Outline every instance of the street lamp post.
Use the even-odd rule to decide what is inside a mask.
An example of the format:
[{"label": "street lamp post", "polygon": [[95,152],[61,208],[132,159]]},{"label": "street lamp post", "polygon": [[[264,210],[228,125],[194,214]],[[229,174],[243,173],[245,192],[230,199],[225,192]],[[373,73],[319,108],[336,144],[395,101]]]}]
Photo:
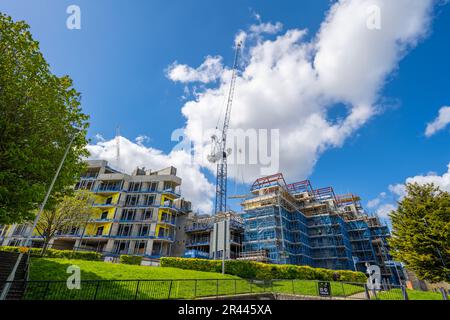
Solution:
[{"label": "street lamp post", "polygon": [[[58,177],[64,162],[67,156],[72,144],[76,137],[79,132],[80,131],[76,131],[73,135],[66,149],[62,159],[59,165],[51,183],[49,188],[43,201],[41,205],[38,213],[34,220],[33,225],[27,236],[24,243],[25,247],[29,247],[31,242],[31,238],[34,230],[47,202],[52,190],[57,178]],[[24,253],[20,253],[18,257],[12,272],[8,277],[7,280],[8,281],[3,288],[0,294],[0,300],[5,300],[7,296],[13,281],[19,264],[22,258],[23,254]]]},{"label": "street lamp post", "polygon": [[222,274],[225,274],[225,260],[227,241],[227,223],[229,218],[223,221],[223,228],[224,238],[223,242],[222,259]]},{"label": "street lamp post", "polygon": [[59,165],[44,199],[40,207],[39,211],[34,220],[33,225],[31,229],[28,233],[28,235],[25,241],[25,247],[29,247],[31,242],[31,238],[34,230],[35,229],[41,215],[47,202],[59,174],[67,156],[72,144],[76,137],[79,132],[80,131],[76,131],[73,135],[66,149],[62,159]]}]

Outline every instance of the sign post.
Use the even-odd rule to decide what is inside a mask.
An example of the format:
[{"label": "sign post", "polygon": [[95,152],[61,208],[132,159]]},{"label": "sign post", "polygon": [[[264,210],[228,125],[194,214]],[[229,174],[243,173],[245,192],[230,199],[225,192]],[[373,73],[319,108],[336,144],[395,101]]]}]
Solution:
[{"label": "sign post", "polygon": [[330,282],[318,282],[318,286],[319,296],[331,297],[331,286]]}]

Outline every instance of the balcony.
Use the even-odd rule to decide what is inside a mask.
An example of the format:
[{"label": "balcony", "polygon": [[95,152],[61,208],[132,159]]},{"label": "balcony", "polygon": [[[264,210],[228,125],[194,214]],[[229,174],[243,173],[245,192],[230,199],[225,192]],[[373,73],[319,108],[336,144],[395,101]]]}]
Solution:
[{"label": "balcony", "polygon": [[[83,235],[83,238],[98,239],[108,239],[110,236],[107,234],[96,234],[88,235],[90,234],[87,234]],[[82,236],[77,236],[80,237]]]},{"label": "balcony", "polygon": [[111,238],[126,239],[156,239],[160,240],[173,241],[173,237],[171,236],[159,235],[155,235],[155,233],[153,231],[152,233],[142,234],[125,234],[113,235],[107,236]]},{"label": "balcony", "polygon": [[117,220],[108,218],[103,218],[105,219],[100,218],[98,219],[91,219],[90,218],[89,223],[108,223],[117,222]]},{"label": "balcony", "polygon": [[98,187],[92,190],[94,191],[92,192],[97,193],[106,194],[122,192],[123,190],[119,187]]},{"label": "balcony", "polygon": [[203,231],[208,231],[213,229],[213,224],[211,223],[207,224],[194,224],[185,226],[185,229],[184,227],[185,232]]},{"label": "balcony", "polygon": [[179,211],[180,209],[176,207],[173,203],[166,202],[158,206],[155,206],[162,209],[168,209],[176,211]]},{"label": "balcony", "polygon": [[[66,238],[70,239],[71,238],[80,238],[81,236],[80,234],[68,233],[66,234],[59,234],[55,235],[55,238]],[[37,236],[38,238],[41,236]]]},{"label": "balcony", "polygon": [[162,194],[167,194],[172,195],[176,198],[182,197],[180,196],[182,195],[178,192],[171,189],[162,190],[162,191],[156,189],[146,188],[148,189],[132,190],[123,190],[124,192],[131,193],[143,194],[147,193]]},{"label": "balcony", "polygon": [[95,203],[91,205],[93,206],[91,207],[98,208],[112,208],[118,206],[118,204],[116,203]]},{"label": "balcony", "polygon": [[175,196],[177,198],[181,197],[181,194],[175,190],[171,189],[166,189],[158,193],[165,194],[169,194]]},{"label": "balcony", "polygon": [[97,175],[83,175],[85,176],[81,176],[80,179],[83,180],[95,180],[97,179]]},{"label": "balcony", "polygon": [[170,219],[164,218],[158,221],[159,224],[169,224],[174,226],[175,224],[175,220],[174,218]]},{"label": "balcony", "polygon": [[199,240],[195,241],[191,241],[187,243],[186,242],[186,247],[199,246],[208,246],[210,245],[210,241],[208,240]]}]

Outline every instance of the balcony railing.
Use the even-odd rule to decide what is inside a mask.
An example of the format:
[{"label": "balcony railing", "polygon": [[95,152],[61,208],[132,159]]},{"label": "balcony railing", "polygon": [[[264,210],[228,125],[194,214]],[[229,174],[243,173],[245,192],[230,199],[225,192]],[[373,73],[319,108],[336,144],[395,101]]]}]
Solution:
[{"label": "balcony railing", "polygon": [[115,202],[111,202],[109,203],[95,203],[91,206],[96,207],[112,207],[117,206],[120,204],[116,202],[114,203]]},{"label": "balcony railing", "polygon": [[124,191],[123,190],[121,187],[98,187],[94,189],[93,188],[93,192],[112,192],[112,193]]},{"label": "balcony railing", "polygon": [[210,245],[210,241],[208,240],[204,240],[206,241],[191,241],[187,243],[186,242],[186,246],[199,246]]},{"label": "balcony railing", "polygon": [[147,189],[135,190],[127,190],[124,192],[131,193],[146,193],[165,194],[169,194],[173,195],[177,197],[181,197],[181,195],[179,192],[169,189],[164,190],[160,190],[148,188]]},{"label": "balcony railing", "polygon": [[95,222],[100,223],[104,222],[106,223],[113,222],[117,222],[118,220],[110,218],[99,218],[97,219],[90,219],[89,222],[92,223],[97,223]]},{"label": "balcony railing", "polygon": [[114,238],[118,238],[129,239],[127,238],[134,239],[159,239],[164,240],[173,241],[173,236],[159,235],[155,235],[155,233],[150,233],[146,234],[136,234],[138,235],[130,234],[125,234],[111,235],[107,237]]}]

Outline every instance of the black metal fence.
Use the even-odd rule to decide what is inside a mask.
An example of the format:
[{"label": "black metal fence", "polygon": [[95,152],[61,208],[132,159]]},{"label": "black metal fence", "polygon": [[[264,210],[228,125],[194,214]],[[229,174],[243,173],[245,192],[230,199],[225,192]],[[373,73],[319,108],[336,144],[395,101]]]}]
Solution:
[{"label": "black metal fence", "polygon": [[315,297],[358,299],[385,300],[403,300],[408,299],[405,287],[393,286],[385,287],[380,290],[369,290],[364,283],[328,282],[309,280],[255,280],[233,279],[175,279],[173,280],[84,280],[79,282],[69,281],[15,281],[16,284],[21,284],[26,289],[22,299],[31,300],[145,300],[178,299],[216,298],[246,294],[272,293],[276,294]]}]

